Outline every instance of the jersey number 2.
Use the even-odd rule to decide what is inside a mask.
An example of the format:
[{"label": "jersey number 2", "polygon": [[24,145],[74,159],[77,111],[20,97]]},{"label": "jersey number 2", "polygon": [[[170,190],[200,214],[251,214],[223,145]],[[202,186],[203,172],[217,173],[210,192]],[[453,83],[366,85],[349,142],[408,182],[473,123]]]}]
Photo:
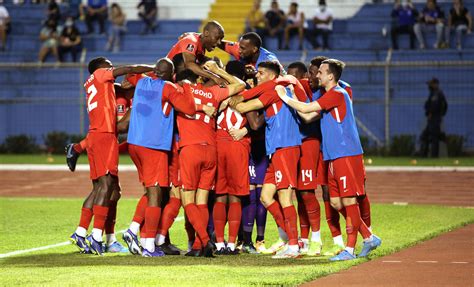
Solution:
[{"label": "jersey number 2", "polygon": [[96,102],[92,102],[93,98],[97,95],[97,90],[95,86],[93,85],[92,85],[87,89],[88,97],[88,112],[90,113],[93,109],[97,108],[97,100]]}]

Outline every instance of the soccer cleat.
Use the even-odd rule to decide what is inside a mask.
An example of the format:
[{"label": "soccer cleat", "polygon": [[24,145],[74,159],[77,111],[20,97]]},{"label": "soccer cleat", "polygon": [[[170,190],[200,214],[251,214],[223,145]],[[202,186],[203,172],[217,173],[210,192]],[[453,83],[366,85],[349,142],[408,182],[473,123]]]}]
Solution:
[{"label": "soccer cleat", "polygon": [[256,251],[259,253],[263,253],[266,249],[265,245],[265,241],[263,240],[261,241],[256,241],[255,246]]},{"label": "soccer cleat", "polygon": [[180,249],[179,249],[175,246],[170,243],[165,243],[160,246],[160,247],[163,252],[167,255],[180,255],[181,253]]},{"label": "soccer cleat", "polygon": [[108,253],[128,253],[129,250],[120,243],[117,240],[110,245],[106,245],[105,248],[105,252]]},{"label": "soccer cleat", "polygon": [[279,239],[276,243],[273,244],[270,248],[266,249],[260,253],[264,254],[276,254],[276,253],[284,248],[286,244],[283,240]]},{"label": "soccer cleat", "polygon": [[244,253],[253,254],[259,254],[259,253],[254,246],[253,243],[249,243],[247,244],[243,244],[242,247],[241,251]]},{"label": "soccer cleat", "polygon": [[203,249],[202,252],[202,256],[212,258],[216,257],[213,254],[213,250],[215,249],[215,245],[209,240],[206,245]]},{"label": "soccer cleat", "polygon": [[72,244],[76,245],[80,252],[87,254],[91,253],[88,245],[85,238],[76,234],[77,233],[73,233],[69,239],[70,240]]},{"label": "soccer cleat", "polygon": [[288,247],[284,249],[279,251],[278,253],[273,256],[272,255],[272,259],[285,259],[296,258],[300,258],[301,256],[301,254],[297,251],[292,250]]},{"label": "soccer cleat", "polygon": [[142,252],[142,256],[145,257],[161,257],[165,256],[165,254],[157,245],[154,252],[151,252],[144,248]]},{"label": "soccer cleat", "polygon": [[215,251],[215,255],[228,255],[227,252],[227,248],[225,247],[224,247],[220,248],[221,249]]},{"label": "soccer cleat", "polygon": [[301,239],[298,240],[298,245],[300,249],[299,250],[301,255],[303,255],[307,254],[308,250],[309,250],[308,247],[309,249],[308,239],[303,240]]},{"label": "soccer cleat", "polygon": [[344,246],[336,245],[338,244],[333,244],[328,250],[324,251],[323,255],[326,256],[334,256],[338,254],[342,251],[343,251],[345,247]]},{"label": "soccer cleat", "polygon": [[380,238],[375,235],[372,235],[370,240],[363,243],[363,247],[361,251],[358,256],[359,257],[367,257],[371,251],[375,250],[377,247],[381,245],[382,241]]},{"label": "soccer cleat", "polygon": [[336,255],[336,256],[329,258],[330,261],[344,261],[356,259],[357,258],[346,250],[343,250],[343,251]]},{"label": "soccer cleat", "polygon": [[322,247],[322,243],[319,241],[312,241],[309,243],[309,247],[307,252],[306,255],[311,256],[320,256],[321,254]]},{"label": "soccer cleat", "polygon": [[140,243],[136,235],[129,229],[121,236],[127,245],[130,252],[131,253],[135,255],[140,255],[142,252]]},{"label": "soccer cleat", "polygon": [[186,253],[185,256],[192,257],[200,257],[202,253],[203,252],[199,249],[192,249]]},{"label": "soccer cleat", "polygon": [[91,234],[88,238],[87,236],[87,241],[89,244],[90,249],[91,253],[93,253],[99,255],[103,255],[104,251],[103,247],[103,243],[95,240],[92,236]]},{"label": "soccer cleat", "polygon": [[226,247],[226,255],[238,255],[240,254],[240,250],[236,248],[233,250],[230,249],[230,247]]},{"label": "soccer cleat", "polygon": [[75,170],[77,161],[80,154],[74,150],[74,143],[71,143],[67,145],[65,149],[66,153],[66,161],[70,171],[74,172]]}]

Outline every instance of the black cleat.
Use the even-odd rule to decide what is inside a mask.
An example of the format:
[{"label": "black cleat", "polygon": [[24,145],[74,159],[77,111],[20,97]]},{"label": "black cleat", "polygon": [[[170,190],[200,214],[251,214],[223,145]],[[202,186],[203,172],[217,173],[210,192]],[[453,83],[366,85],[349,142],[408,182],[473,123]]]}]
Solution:
[{"label": "black cleat", "polygon": [[224,247],[220,249],[215,251],[215,255],[227,255],[227,249],[228,248]]},{"label": "black cleat", "polygon": [[202,252],[202,256],[212,258],[216,257],[213,254],[213,249],[214,251],[215,247],[212,243],[213,242],[209,241],[208,242],[204,248],[203,248]]},{"label": "black cleat", "polygon": [[180,249],[173,245],[169,243],[164,243],[164,244],[160,246],[161,250],[167,255],[179,255],[181,254]]},{"label": "black cleat", "polygon": [[185,256],[192,257],[200,257],[202,254],[201,250],[199,249],[200,250],[196,249],[192,249],[192,250],[186,253]]},{"label": "black cleat", "polygon": [[80,154],[74,150],[74,143],[71,143],[67,145],[65,149],[66,155],[66,161],[70,171],[74,172],[75,170],[77,161]]},{"label": "black cleat", "polygon": [[226,250],[226,255],[239,255],[240,253],[240,252],[236,247],[233,251],[228,247],[226,248],[227,252]]}]

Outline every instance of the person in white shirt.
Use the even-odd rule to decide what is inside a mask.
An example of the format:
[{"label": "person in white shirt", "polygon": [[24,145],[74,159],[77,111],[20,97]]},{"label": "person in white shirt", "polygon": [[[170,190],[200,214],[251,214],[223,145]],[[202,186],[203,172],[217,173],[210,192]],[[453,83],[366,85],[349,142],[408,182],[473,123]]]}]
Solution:
[{"label": "person in white shirt", "polygon": [[315,49],[319,49],[321,46],[317,40],[318,36],[322,36],[323,43],[322,47],[325,51],[329,49],[329,45],[328,41],[330,33],[332,32],[333,20],[333,13],[331,9],[326,5],[326,0],[319,0],[319,6],[316,10],[313,19],[314,29],[308,33],[309,40]]},{"label": "person in white shirt", "polygon": [[284,41],[285,45],[284,47],[287,51],[289,48],[289,40],[292,35],[298,34],[299,38],[299,50],[303,49],[304,34],[304,30],[307,26],[304,13],[298,11],[298,3],[292,2],[288,13],[286,17],[287,23],[284,32]]},{"label": "person in white shirt", "polygon": [[0,51],[4,51],[6,46],[6,37],[10,27],[10,19],[9,14],[7,10],[4,5],[0,5],[0,43],[1,41]]}]

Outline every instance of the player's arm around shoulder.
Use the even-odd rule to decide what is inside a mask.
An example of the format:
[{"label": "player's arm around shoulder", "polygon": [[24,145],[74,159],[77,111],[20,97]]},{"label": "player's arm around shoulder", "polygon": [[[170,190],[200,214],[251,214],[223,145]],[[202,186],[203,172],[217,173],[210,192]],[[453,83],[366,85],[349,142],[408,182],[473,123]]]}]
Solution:
[{"label": "player's arm around shoulder", "polygon": [[173,83],[166,81],[163,90],[164,99],[170,102],[173,107],[179,112],[181,112],[187,115],[191,116],[195,115],[196,111],[196,107],[193,95],[189,89],[182,88],[178,86]]},{"label": "player's arm around shoulder", "polygon": [[116,78],[123,75],[130,74],[140,74],[148,72],[153,70],[154,66],[150,65],[146,65],[142,64],[143,65],[133,65],[121,66],[113,69],[112,74],[113,72],[113,77]]}]

